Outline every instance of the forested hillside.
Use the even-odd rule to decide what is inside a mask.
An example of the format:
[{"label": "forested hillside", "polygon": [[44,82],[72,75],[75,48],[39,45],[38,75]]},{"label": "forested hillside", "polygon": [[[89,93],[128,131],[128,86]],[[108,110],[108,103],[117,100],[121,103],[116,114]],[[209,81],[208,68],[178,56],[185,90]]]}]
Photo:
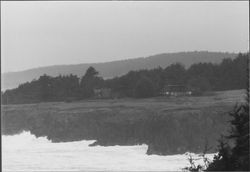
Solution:
[{"label": "forested hillside", "polygon": [[96,70],[100,72],[101,76],[105,78],[110,78],[123,75],[132,70],[151,69],[156,68],[159,66],[164,68],[174,63],[180,62],[187,68],[191,66],[192,64],[202,62],[209,62],[218,64],[225,58],[235,58],[238,54],[230,53],[211,52],[203,51],[198,52],[190,52],[170,53],[154,55],[153,56],[137,58],[110,62],[100,63],[85,64],[67,65],[62,65],[43,67],[17,72],[13,72],[7,73],[2,74],[2,91],[9,89],[16,88],[20,84],[31,81],[34,79],[38,79],[41,75],[45,74],[54,77],[60,75],[68,75],[72,74],[81,77],[86,71],[89,66],[93,66]]},{"label": "forested hillside", "polygon": [[34,103],[39,102],[76,100],[93,98],[94,94],[94,89],[107,88],[112,91],[113,98],[128,97],[141,98],[158,96],[164,87],[166,85],[179,84],[200,92],[225,90],[244,89],[247,87],[247,72],[249,53],[246,54],[239,54],[236,59],[226,58],[220,64],[202,63],[193,64],[187,70],[182,64],[178,63],[172,64],[165,68],[158,67],[158,68],[147,70],[147,69],[135,71],[131,71],[124,75],[110,79],[103,79],[95,68],[89,67],[85,74],[80,78],[75,75],[70,75],[53,77],[46,75],[40,76],[39,79],[19,85],[20,87],[2,92],[2,104]]}]

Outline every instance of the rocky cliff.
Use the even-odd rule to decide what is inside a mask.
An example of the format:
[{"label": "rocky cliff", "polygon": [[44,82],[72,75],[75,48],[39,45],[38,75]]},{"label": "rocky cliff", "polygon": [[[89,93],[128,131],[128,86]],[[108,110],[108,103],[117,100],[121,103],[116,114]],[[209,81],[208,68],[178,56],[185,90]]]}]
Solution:
[{"label": "rocky cliff", "polygon": [[221,134],[227,132],[229,116],[228,112],[232,109],[235,102],[239,102],[243,97],[241,92],[234,91],[232,92],[220,92],[212,96],[196,97],[179,97],[169,98],[139,99],[107,100],[97,100],[68,103],[47,103],[20,105],[14,105],[2,106],[2,134],[15,134],[27,129],[37,136],[46,136],[54,142],[64,142],[82,140],[97,140],[91,146],[100,145],[104,146],[145,144],[149,145],[147,154],[158,154],[162,155],[184,153],[188,151],[195,152],[202,152],[206,143],[212,147],[211,152],[216,152],[217,140]]}]

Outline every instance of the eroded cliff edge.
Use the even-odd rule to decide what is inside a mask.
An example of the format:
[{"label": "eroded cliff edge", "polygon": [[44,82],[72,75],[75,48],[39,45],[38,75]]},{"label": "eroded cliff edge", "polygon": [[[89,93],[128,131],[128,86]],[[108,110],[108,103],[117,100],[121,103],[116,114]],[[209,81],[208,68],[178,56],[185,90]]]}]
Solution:
[{"label": "eroded cliff edge", "polygon": [[218,138],[229,129],[228,122],[230,118],[228,112],[232,109],[236,102],[244,100],[243,91],[228,91],[226,92],[220,92],[213,95],[198,97],[150,98],[152,99],[131,99],[109,100],[96,100],[79,102],[67,103],[62,102],[58,103],[47,103],[20,105],[14,105],[2,106],[2,134],[8,135],[12,134],[16,134],[26,130],[37,136],[46,136],[54,142],[62,142],[84,140],[96,140],[96,142],[90,146],[100,145],[104,146],[123,145],[148,144],[148,149],[147,154],[155,154],[164,155],[184,153],[188,151],[197,153],[203,151],[206,141],[211,148],[210,152],[215,152]]}]

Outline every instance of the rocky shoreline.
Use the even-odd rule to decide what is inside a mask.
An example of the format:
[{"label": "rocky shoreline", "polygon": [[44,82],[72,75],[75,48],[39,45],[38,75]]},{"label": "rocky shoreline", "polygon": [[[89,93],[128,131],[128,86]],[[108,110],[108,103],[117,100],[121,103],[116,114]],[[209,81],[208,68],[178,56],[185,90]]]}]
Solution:
[{"label": "rocky shoreline", "polygon": [[[234,105],[234,101],[230,102],[215,98],[213,103],[204,103],[204,98],[195,97],[197,98],[178,98],[178,100],[156,99],[128,100],[116,101],[112,100],[104,102],[100,101],[96,101],[65,103],[47,103],[24,105],[14,105],[2,106],[2,134],[7,135],[17,134],[25,130],[30,132],[38,137],[45,136],[53,142],[66,142],[84,140],[97,140],[89,146],[101,145],[102,146],[148,144],[147,155],[155,154],[160,155],[181,154],[187,152],[191,152],[198,153],[203,151],[206,143],[212,148],[208,152],[216,152],[217,141],[221,134],[227,132],[229,117],[228,113]],[[189,101],[189,103],[184,102]]]}]

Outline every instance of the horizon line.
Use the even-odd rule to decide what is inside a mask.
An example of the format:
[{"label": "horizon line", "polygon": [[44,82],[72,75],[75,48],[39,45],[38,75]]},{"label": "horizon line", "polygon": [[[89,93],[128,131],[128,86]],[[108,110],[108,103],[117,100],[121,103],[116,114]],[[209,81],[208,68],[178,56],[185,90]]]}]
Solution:
[{"label": "horizon line", "polygon": [[[25,69],[14,71],[10,71],[2,72],[2,70],[1,71],[1,75],[5,74],[14,73],[22,72],[31,70],[44,68],[49,67],[63,66],[74,65],[80,65],[87,64],[91,65],[96,64],[101,64],[106,63],[117,62],[121,61],[132,60],[144,58],[149,58],[153,56],[166,54],[170,54],[187,53],[201,52],[218,53],[225,53],[232,54],[247,53],[250,51],[248,50],[244,52],[240,51],[236,52],[232,51],[233,52],[227,51],[217,51],[199,50],[192,50],[190,51],[180,51],[166,52],[153,54],[142,57],[138,57],[126,58],[117,60],[105,61],[96,62],[84,63],[78,63],[62,64],[58,64],[43,66],[39,66]],[[1,68],[2,69],[2,65]],[[1,60],[2,62],[2,59]]]}]

